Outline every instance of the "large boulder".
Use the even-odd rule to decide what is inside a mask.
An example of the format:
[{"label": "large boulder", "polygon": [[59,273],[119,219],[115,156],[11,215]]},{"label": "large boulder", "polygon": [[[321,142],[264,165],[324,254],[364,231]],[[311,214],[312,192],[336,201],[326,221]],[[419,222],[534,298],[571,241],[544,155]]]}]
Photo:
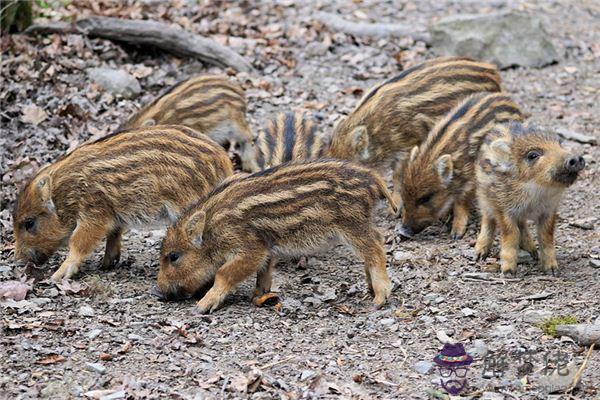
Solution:
[{"label": "large boulder", "polygon": [[138,96],[141,92],[141,87],[137,79],[125,71],[124,70],[107,68],[90,68],[86,71],[90,79],[97,83],[105,90],[115,96],[121,96],[125,98],[132,98]]},{"label": "large boulder", "polygon": [[431,45],[436,53],[440,55],[447,55],[466,56],[491,62],[502,68],[508,68],[514,66],[542,67],[558,60],[558,55],[545,30],[539,18],[532,17],[525,13],[512,11],[483,15],[461,15],[444,18],[430,28],[431,36]]}]

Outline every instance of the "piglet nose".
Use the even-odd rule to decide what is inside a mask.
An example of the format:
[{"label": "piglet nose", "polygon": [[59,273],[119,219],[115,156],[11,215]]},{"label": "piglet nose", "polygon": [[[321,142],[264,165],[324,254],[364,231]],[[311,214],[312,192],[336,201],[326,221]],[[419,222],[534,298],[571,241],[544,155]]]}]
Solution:
[{"label": "piglet nose", "polygon": [[162,293],[157,285],[156,285],[152,287],[150,291],[150,294],[156,297],[160,300],[165,300],[165,297],[163,293]]},{"label": "piglet nose", "polygon": [[578,172],[582,170],[585,166],[585,159],[581,156],[574,156],[569,158],[566,162],[566,167],[568,171],[573,172]]}]

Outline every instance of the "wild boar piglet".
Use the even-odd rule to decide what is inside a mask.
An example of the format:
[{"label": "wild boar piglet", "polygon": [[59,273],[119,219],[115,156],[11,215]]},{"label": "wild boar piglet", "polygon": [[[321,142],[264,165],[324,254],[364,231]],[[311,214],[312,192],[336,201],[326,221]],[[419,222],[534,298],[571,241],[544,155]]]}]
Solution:
[{"label": "wild boar piglet", "polygon": [[505,93],[479,93],[469,97],[453,109],[435,125],[421,146],[413,148],[409,158],[399,163],[394,170],[394,198],[399,204],[402,216],[402,223],[398,230],[401,235],[409,238],[445,216],[451,209],[453,210],[452,237],[456,239],[462,237],[466,230],[471,206],[475,197],[475,163],[479,148],[486,135],[496,124],[512,121],[520,121],[524,118],[519,108]]},{"label": "wild boar piglet", "polygon": [[102,266],[108,268],[117,263],[120,257],[122,231],[130,227],[151,227],[156,224],[165,225],[176,220],[179,213],[200,196],[205,195],[234,171],[226,151],[210,138],[184,126],[159,126],[116,133],[83,145],[38,172],[21,190],[16,201],[13,218],[17,258],[42,264],[60,247],[69,246],[69,255],[51,278],[56,281],[76,275],[80,265],[93,251],[102,239],[106,238],[106,249]]},{"label": "wild boar piglet", "polygon": [[247,172],[253,172],[258,171],[255,161],[253,136],[246,120],[246,111],[247,107],[244,91],[242,87],[225,76],[213,75],[199,75],[181,82],[168,89],[165,93],[141,109],[126,123],[120,128],[124,130],[149,126],[174,124],[188,126],[208,136],[220,144],[230,152],[230,157],[236,155],[240,157],[242,169]]},{"label": "wild boar piglet", "polygon": [[465,58],[443,57],[424,62],[405,70],[398,75],[372,88],[362,99],[353,111],[337,124],[332,137],[329,155],[334,158],[356,161],[384,172],[393,161],[405,158],[413,147],[420,144],[425,139],[435,123],[467,96],[479,92],[499,92],[501,88],[499,72],[494,65]]},{"label": "wild boar piglet", "polygon": [[285,164],[244,177],[230,179],[215,189],[209,196],[190,208],[168,229],[161,248],[158,288],[165,298],[173,299],[190,297],[208,285],[213,285],[197,304],[199,310],[204,313],[214,311],[235,287],[253,274],[257,274],[255,297],[267,292],[271,289],[272,263],[268,262],[271,256],[299,256],[309,254],[338,238],[344,239],[364,262],[367,284],[374,294],[374,303],[379,307],[385,303],[391,292],[391,283],[386,272],[386,257],[382,235],[373,224],[373,211],[378,200],[384,198],[391,202],[391,197],[382,179],[368,169],[341,161],[320,161],[307,163]]},{"label": "wild boar piglet", "polygon": [[255,143],[258,168],[263,169],[271,168],[286,162],[298,162],[315,160],[323,157],[328,147],[328,139],[323,133],[319,131],[314,120],[301,112],[293,112],[289,111],[284,113],[278,113],[276,117],[268,121],[264,129],[259,132]]},{"label": "wild boar piglet", "polygon": [[537,258],[538,254],[536,247],[527,227],[527,221],[532,220],[536,224],[541,262],[545,270],[554,274],[558,271],[555,249],[554,237],[558,206],[566,188],[573,184],[585,166],[585,161],[582,156],[563,149],[555,134],[530,126],[525,126],[519,123],[512,123],[507,126],[499,126],[490,133],[482,145],[476,169],[477,185],[477,194],[481,215],[481,228],[476,245],[476,252],[478,259],[488,255],[497,225],[501,235],[501,272],[516,274],[518,251],[519,247],[527,251]]}]

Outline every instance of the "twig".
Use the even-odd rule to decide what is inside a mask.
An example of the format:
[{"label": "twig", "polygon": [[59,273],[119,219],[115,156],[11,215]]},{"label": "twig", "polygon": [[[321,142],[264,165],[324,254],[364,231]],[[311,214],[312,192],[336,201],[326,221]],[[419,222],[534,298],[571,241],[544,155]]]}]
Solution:
[{"label": "twig", "polygon": [[558,128],[557,132],[560,136],[567,140],[575,141],[580,143],[596,145],[597,144],[597,140],[595,137],[582,134],[582,133],[572,131],[562,128]]},{"label": "twig", "polygon": [[289,361],[297,357],[298,356],[290,356],[290,357],[277,361],[258,367],[259,369],[264,370],[265,370],[272,367]]},{"label": "twig", "polygon": [[586,368],[593,351],[595,343],[592,343],[583,362],[581,366],[575,375],[571,387],[564,393],[568,392],[571,393],[575,388],[581,379],[582,376]]},{"label": "twig", "polygon": [[224,67],[231,67],[239,71],[250,72],[253,68],[250,62],[229,48],[221,45],[211,39],[192,33],[180,28],[156,21],[140,20],[130,20],[108,17],[93,16],[81,19],[73,23],[55,22],[31,25],[25,32],[29,34],[58,33],[75,33],[138,45],[154,46],[181,57],[195,57],[207,63]]}]

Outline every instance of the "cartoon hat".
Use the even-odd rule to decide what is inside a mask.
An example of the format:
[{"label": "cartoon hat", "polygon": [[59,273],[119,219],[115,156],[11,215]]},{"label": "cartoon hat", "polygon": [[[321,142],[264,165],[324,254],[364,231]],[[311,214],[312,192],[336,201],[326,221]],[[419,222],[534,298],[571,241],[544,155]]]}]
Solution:
[{"label": "cartoon hat", "polygon": [[445,343],[442,350],[439,354],[434,357],[433,361],[437,364],[444,367],[463,366],[472,364],[473,358],[466,353],[463,344],[459,343]]}]

